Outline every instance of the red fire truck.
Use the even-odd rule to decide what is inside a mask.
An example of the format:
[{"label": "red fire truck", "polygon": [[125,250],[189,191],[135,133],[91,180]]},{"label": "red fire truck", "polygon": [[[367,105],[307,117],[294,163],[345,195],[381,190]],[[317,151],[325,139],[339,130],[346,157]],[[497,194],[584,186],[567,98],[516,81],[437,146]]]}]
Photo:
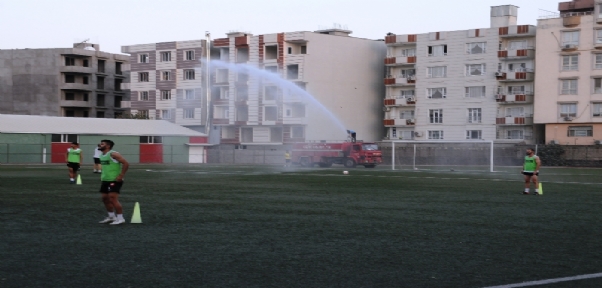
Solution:
[{"label": "red fire truck", "polygon": [[293,145],[292,154],[292,163],[307,167],[311,167],[317,164],[321,167],[329,167],[333,164],[342,164],[348,167],[354,167],[357,165],[362,165],[367,168],[373,168],[382,162],[382,154],[377,144],[373,143],[359,142],[341,142],[339,143],[297,143]]}]

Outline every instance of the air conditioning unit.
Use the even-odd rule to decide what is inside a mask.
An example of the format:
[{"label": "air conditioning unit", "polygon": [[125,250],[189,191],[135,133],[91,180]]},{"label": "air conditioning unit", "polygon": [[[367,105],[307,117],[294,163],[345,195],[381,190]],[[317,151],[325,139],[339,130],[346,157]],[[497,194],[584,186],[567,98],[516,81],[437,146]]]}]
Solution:
[{"label": "air conditioning unit", "polygon": [[413,97],[409,97],[405,99],[407,100],[405,101],[410,102],[415,102],[415,98]]},{"label": "air conditioning unit", "polygon": [[572,117],[568,116],[567,116],[562,119],[565,121],[571,121],[574,119]]},{"label": "air conditioning unit", "polygon": [[413,124],[415,123],[415,119],[408,119],[408,123]]},{"label": "air conditioning unit", "polygon": [[392,111],[391,110],[391,108],[389,107],[385,107],[387,106],[383,107],[383,111],[386,112]]},{"label": "air conditioning unit", "polygon": [[600,140],[594,140],[594,144],[597,145],[601,145],[602,143],[602,141]]},{"label": "air conditioning unit", "polygon": [[411,81],[416,80],[415,76],[409,76],[408,75],[407,80]]},{"label": "air conditioning unit", "polygon": [[554,145],[556,145],[560,143],[556,140],[552,140],[548,143]]},{"label": "air conditioning unit", "polygon": [[566,44],[562,47],[565,49],[572,49],[576,48],[576,45],[572,44]]},{"label": "air conditioning unit", "polygon": [[497,94],[495,97],[496,100],[502,100],[504,95],[502,94]]},{"label": "air conditioning unit", "polygon": [[415,137],[422,137],[423,133],[422,135],[422,132],[419,132],[415,131],[414,134]]},{"label": "air conditioning unit", "polygon": [[503,72],[495,72],[495,76],[498,77],[503,77],[505,73]]}]

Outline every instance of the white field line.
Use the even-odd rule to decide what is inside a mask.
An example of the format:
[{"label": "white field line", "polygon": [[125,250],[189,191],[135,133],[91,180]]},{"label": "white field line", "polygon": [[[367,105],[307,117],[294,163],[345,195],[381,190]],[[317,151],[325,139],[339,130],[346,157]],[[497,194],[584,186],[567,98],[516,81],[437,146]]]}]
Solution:
[{"label": "white field line", "polygon": [[555,283],[582,280],[587,279],[598,278],[602,277],[602,273],[596,273],[594,274],[588,274],[568,277],[558,278],[543,280],[534,281],[511,284],[496,286],[489,286],[484,288],[505,288],[524,287],[540,285]]}]

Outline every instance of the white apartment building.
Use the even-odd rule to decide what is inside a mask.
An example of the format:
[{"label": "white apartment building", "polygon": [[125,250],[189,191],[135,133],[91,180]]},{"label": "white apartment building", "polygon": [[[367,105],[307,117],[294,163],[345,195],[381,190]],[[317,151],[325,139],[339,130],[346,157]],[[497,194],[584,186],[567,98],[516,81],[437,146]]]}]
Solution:
[{"label": "white apartment building", "polygon": [[560,14],[547,19],[539,19],[538,24],[537,49],[537,71],[547,71],[536,75],[535,97],[536,105],[534,123],[545,125],[545,142],[566,145],[588,145],[599,144],[602,139],[602,1],[598,0],[565,2],[559,3],[559,10]]},{"label": "white apartment building", "polygon": [[533,108],[535,41],[535,26],[517,24],[517,6],[508,5],[491,7],[491,28],[456,31],[445,31],[420,34],[396,35],[390,33],[386,37],[387,48],[384,109],[385,113],[384,125],[387,132],[385,139],[422,140],[490,140],[533,143]]},{"label": "white apartment building", "polygon": [[349,37],[351,31],[337,28],[310,32],[292,32],[257,35],[235,32],[227,34],[228,38],[214,39],[213,44],[216,53],[212,66],[215,72],[212,76],[213,94],[212,103],[213,111],[212,120],[213,130],[219,130],[221,144],[256,145],[265,144],[272,145],[311,141],[345,141],[347,129],[356,131],[359,139],[366,141],[375,141],[382,138],[382,113],[373,113],[380,110],[384,88],[381,83],[384,75],[381,62],[385,55],[386,45],[381,41]]},{"label": "white apartment building", "polygon": [[131,92],[131,113],[152,119],[162,119],[198,131],[204,131],[208,113],[207,106],[206,88],[203,71],[205,67],[200,60],[206,56],[206,40],[192,40],[122,46],[122,52],[130,54],[131,72],[131,83],[129,87]]}]

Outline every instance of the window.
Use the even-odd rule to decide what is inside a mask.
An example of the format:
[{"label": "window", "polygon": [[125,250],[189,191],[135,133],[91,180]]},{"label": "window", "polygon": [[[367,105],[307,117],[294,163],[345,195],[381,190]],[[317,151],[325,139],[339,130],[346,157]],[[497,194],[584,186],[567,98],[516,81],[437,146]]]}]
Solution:
[{"label": "window", "polygon": [[562,69],[563,71],[578,70],[578,55],[565,55],[567,56],[562,56]]},{"label": "window", "polygon": [[440,66],[436,67],[428,67],[427,70],[427,77],[430,78],[437,78],[446,77],[446,66]]},{"label": "window", "polygon": [[406,57],[411,57],[416,56],[416,49],[414,48],[411,48],[407,49],[402,49],[401,51],[401,55],[399,56]]},{"label": "window", "polygon": [[184,80],[194,80],[195,78],[195,70],[193,69],[185,69],[184,72]]},{"label": "window", "polygon": [[602,94],[602,78],[593,78],[594,86],[593,94]]},{"label": "window", "polygon": [[264,107],[264,121],[276,121],[277,119],[277,111],[278,111],[276,106],[268,106]]},{"label": "window", "polygon": [[303,45],[302,47],[301,45],[301,54],[307,54],[307,46]]},{"label": "window", "polygon": [[85,59],[83,61],[83,67],[89,67],[89,60]]},{"label": "window", "polygon": [[292,54],[292,47],[288,47],[287,52],[287,54]]},{"label": "window", "polygon": [[148,119],[149,117],[149,111],[147,110],[138,110],[136,114],[134,115],[139,119]]},{"label": "window", "polygon": [[276,45],[266,45],[265,48],[265,59],[268,60],[273,60],[277,59],[278,51],[278,46]]},{"label": "window", "polygon": [[579,31],[564,31],[566,32],[562,32],[562,46],[565,47],[568,45],[572,45],[577,46],[579,43]]},{"label": "window", "polygon": [[171,52],[162,52],[160,53],[161,61],[163,62],[167,62],[171,61]]},{"label": "window", "polygon": [[79,144],[78,134],[52,134],[51,137],[51,142],[67,143],[74,142],[78,142]]},{"label": "window", "polygon": [[100,73],[104,73],[105,71],[105,60],[98,60],[98,72]]},{"label": "window", "polygon": [[97,77],[97,89],[102,89],[100,90],[104,89],[104,79],[106,78],[102,77]]},{"label": "window", "polygon": [[443,116],[442,109],[429,109],[429,117],[430,123],[435,124],[441,124],[443,120]]},{"label": "window", "polygon": [[571,79],[573,80],[561,80],[561,94],[564,95],[576,95],[577,93],[577,80],[575,79]]},{"label": "window", "polygon": [[602,117],[602,103],[592,103],[592,117]]},{"label": "window", "polygon": [[194,119],[195,117],[195,112],[193,108],[189,109],[184,109],[183,114],[184,114],[183,117],[185,119]]},{"label": "window", "polygon": [[467,46],[467,54],[481,54],[486,53],[486,42],[477,42],[473,43],[469,43],[465,46]]},{"label": "window", "polygon": [[514,50],[525,49],[529,48],[527,46],[527,41],[525,40],[520,40],[516,41],[510,41],[509,44],[509,50]]},{"label": "window", "polygon": [[65,75],[65,83],[75,83],[75,76],[73,75],[67,75],[69,74]]},{"label": "window", "polygon": [[526,63],[509,63],[508,66],[508,71],[511,72],[527,72]]},{"label": "window", "polygon": [[140,141],[138,141],[142,144],[163,143],[162,142],[162,137],[160,136],[140,136]]},{"label": "window", "polygon": [[435,99],[442,98],[446,98],[446,88],[428,88],[427,91],[427,98],[431,98]]},{"label": "window", "polygon": [[143,54],[139,54],[139,63],[149,63],[149,54],[145,53]]},{"label": "window", "polygon": [[595,30],[595,43],[598,44],[602,44],[602,29],[597,29],[599,30]]},{"label": "window", "polygon": [[65,100],[70,101],[71,101],[75,100],[75,96],[74,93],[65,93]]},{"label": "window", "polygon": [[116,74],[121,75],[122,75],[122,63],[120,62],[116,62],[115,65],[116,65],[115,72]]},{"label": "window", "polygon": [[415,76],[415,69],[404,69],[402,70],[401,71],[401,78],[407,78],[413,76]]},{"label": "window", "polygon": [[413,97],[415,95],[415,91],[413,90],[402,90],[400,91],[400,95],[401,97],[399,98],[404,98]]},{"label": "window", "polygon": [[161,119],[171,119],[171,110],[167,109],[163,110],[158,110],[160,111],[160,115]]},{"label": "window", "polygon": [[71,57],[65,57],[65,66],[75,66],[75,59]]},{"label": "window", "polygon": [[[399,139],[407,140],[411,140],[414,139],[414,131],[409,131],[403,130],[405,131],[399,131],[399,135],[400,137]],[[396,128],[394,126],[393,135],[395,137]]]},{"label": "window", "polygon": [[476,98],[485,97],[486,91],[486,87],[484,86],[474,86],[472,87],[465,87],[465,97],[472,98]]},{"label": "window", "polygon": [[184,90],[184,99],[186,100],[190,100],[195,99],[195,90],[193,89],[188,89]]},{"label": "window", "polygon": [[508,130],[507,133],[507,139],[524,139],[524,131],[522,130]]},{"label": "window", "polygon": [[413,110],[401,110],[399,114],[399,119],[415,119],[415,111]]},{"label": "window", "polygon": [[428,131],[428,139],[444,139],[443,136],[443,131]]},{"label": "window", "polygon": [[481,108],[468,108],[468,123],[481,123],[481,118],[482,112]]},{"label": "window", "polygon": [[466,139],[482,139],[482,131],[480,130],[467,130],[466,133]]},{"label": "window", "polygon": [[595,54],[595,62],[594,69],[602,69],[602,54]]},{"label": "window", "polygon": [[89,80],[88,76],[83,76],[82,80],[83,84],[89,84]]},{"label": "window", "polygon": [[428,46],[428,56],[443,56],[447,55],[447,45],[438,45],[434,46]]},{"label": "window", "polygon": [[220,87],[219,94],[219,99],[229,99],[229,88],[227,87]]},{"label": "window", "polygon": [[477,76],[484,75],[485,73],[485,64],[467,64],[466,67],[466,76]]},{"label": "window", "polygon": [[105,118],[105,114],[104,111],[97,111],[96,116],[96,118]]},{"label": "window", "polygon": [[114,105],[112,105],[116,108],[121,108],[122,96],[115,96],[114,99]]},{"label": "window", "polygon": [[304,138],[304,127],[302,126],[292,126],[291,129],[291,138]]},{"label": "window", "polygon": [[166,81],[172,80],[171,75],[172,74],[171,71],[161,71],[161,80]]},{"label": "window", "polygon": [[138,75],[138,82],[149,82],[149,72],[139,72]]},{"label": "window", "polygon": [[276,66],[265,66],[265,68],[264,69],[269,72],[273,73],[277,73],[278,71],[278,67]]},{"label": "window", "polygon": [[171,100],[171,90],[162,90],[160,91],[161,93],[161,100]]},{"label": "window", "polygon": [[102,107],[106,106],[105,105],[105,95],[103,94],[98,94],[97,97],[97,106]]},{"label": "window", "polygon": [[149,99],[149,92],[147,91],[140,91],[138,92],[139,94],[139,101],[148,101]]},{"label": "window", "polygon": [[267,101],[275,101],[277,98],[278,90],[276,86],[266,86],[264,89],[264,100]]},{"label": "window", "polygon": [[513,95],[522,95],[526,94],[525,86],[507,86],[508,94]]},{"label": "window", "polygon": [[577,104],[575,103],[567,103],[565,104],[560,104],[559,106],[560,113],[560,117],[576,117],[577,108]]},{"label": "window", "polygon": [[89,94],[88,93],[84,93],[83,96],[84,101],[87,101],[85,102],[89,101]]},{"label": "window", "polygon": [[188,50],[184,52],[184,60],[189,60],[187,61],[194,60],[195,60],[195,51],[193,50]]},{"label": "window", "polygon": [[568,137],[592,137],[593,135],[593,126],[569,126],[567,131]]},{"label": "window", "polygon": [[509,107],[511,108],[506,108],[506,117],[524,117],[524,107]]},{"label": "window", "polygon": [[299,75],[299,65],[297,64],[293,65],[287,65],[287,79],[298,79]]}]

